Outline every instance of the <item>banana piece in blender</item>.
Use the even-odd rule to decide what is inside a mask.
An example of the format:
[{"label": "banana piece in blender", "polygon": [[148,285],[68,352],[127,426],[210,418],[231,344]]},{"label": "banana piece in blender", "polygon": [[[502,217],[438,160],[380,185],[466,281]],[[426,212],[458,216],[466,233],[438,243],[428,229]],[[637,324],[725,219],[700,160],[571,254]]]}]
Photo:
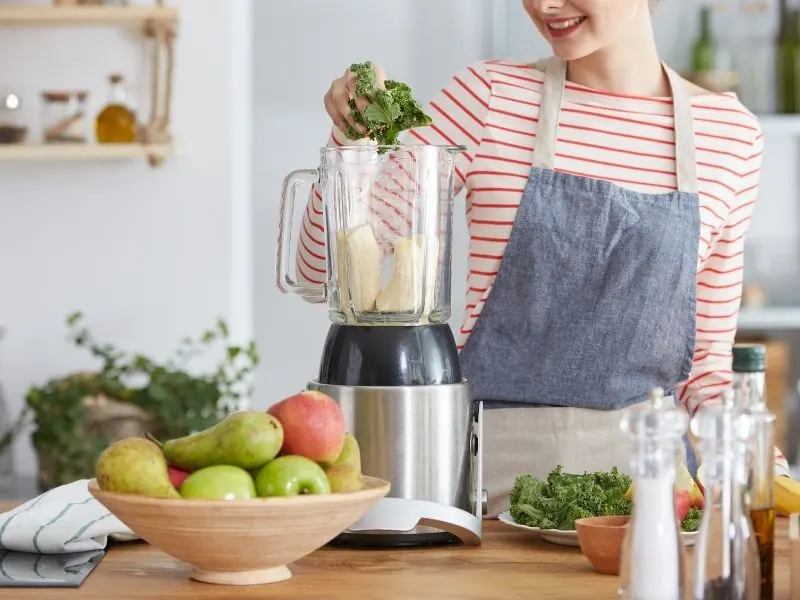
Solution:
[{"label": "banana piece in blender", "polygon": [[375,310],[375,302],[380,290],[380,266],[381,254],[379,246],[372,229],[369,225],[364,224],[353,228],[347,231],[344,236],[344,243],[339,242],[339,287],[344,305],[346,297],[352,297],[352,308],[358,312],[367,312]]},{"label": "banana piece in blender", "polygon": [[436,237],[417,234],[410,238],[398,238],[394,243],[392,275],[389,282],[379,295],[376,302],[377,310],[383,312],[419,312],[421,302],[427,311],[432,308],[435,283],[435,267],[438,260],[438,241]]},{"label": "banana piece in blender", "polygon": [[420,287],[422,272],[422,261],[423,253],[417,241],[412,238],[402,237],[395,240],[393,246],[393,263],[391,277],[387,285],[380,293],[377,298],[376,305],[377,310],[381,312],[410,312],[416,309],[420,293]]}]

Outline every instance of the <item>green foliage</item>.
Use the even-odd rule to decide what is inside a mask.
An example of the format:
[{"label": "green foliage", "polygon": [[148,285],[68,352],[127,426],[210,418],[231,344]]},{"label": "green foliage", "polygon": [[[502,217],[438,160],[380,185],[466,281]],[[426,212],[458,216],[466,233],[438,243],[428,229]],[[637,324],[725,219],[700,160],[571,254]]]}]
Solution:
[{"label": "green foliage", "polygon": [[[510,513],[514,521],[522,525],[544,529],[574,530],[576,519],[603,516],[628,516],[632,514],[633,501],[625,496],[632,482],[630,477],[622,473],[615,467],[610,471],[587,472],[582,474],[565,473],[559,464],[549,474],[546,481],[525,473],[515,479],[510,496]],[[681,530],[688,532],[697,531],[702,517],[702,511],[692,506],[681,524]]]},{"label": "green foliage", "polygon": [[616,467],[609,472],[601,472],[578,474],[565,474],[559,464],[549,474],[545,482],[530,475],[517,476],[510,496],[511,508],[510,512],[515,521],[524,525],[546,529],[574,530],[574,520],[587,517],[631,514],[631,501],[623,498],[631,482],[631,478],[619,472]]},{"label": "green foliage", "polygon": [[[100,344],[82,324],[83,316],[79,312],[68,316],[69,339],[101,363],[97,370],[53,379],[40,386],[32,386],[27,393],[25,406],[14,426],[0,441],[1,452],[29,422],[33,425],[32,442],[39,456],[41,487],[47,488],[92,476],[97,455],[111,442],[106,436],[86,424],[86,398],[105,397],[143,409],[151,419],[150,433],[162,439],[177,437],[211,426],[230,412],[243,397],[249,396],[252,390],[247,380],[260,360],[252,342],[245,346],[230,345],[228,328],[224,320],[218,320],[215,327],[205,332],[196,340],[189,338],[183,340],[174,357],[161,363],[139,353],[127,354],[109,344]],[[224,357],[211,372],[196,374],[188,372],[188,363],[219,343],[224,345]]]},{"label": "green foliage", "polygon": [[[401,132],[408,129],[429,125],[432,120],[413,97],[412,91],[408,85],[392,80],[385,81],[383,90],[379,87],[371,61],[351,65],[350,70],[356,74],[356,82],[355,97],[366,99],[369,103],[361,112],[352,98],[349,103],[353,119],[367,128],[367,136],[381,145],[395,145]],[[363,136],[351,126],[344,134],[351,139],[358,139]]]}]

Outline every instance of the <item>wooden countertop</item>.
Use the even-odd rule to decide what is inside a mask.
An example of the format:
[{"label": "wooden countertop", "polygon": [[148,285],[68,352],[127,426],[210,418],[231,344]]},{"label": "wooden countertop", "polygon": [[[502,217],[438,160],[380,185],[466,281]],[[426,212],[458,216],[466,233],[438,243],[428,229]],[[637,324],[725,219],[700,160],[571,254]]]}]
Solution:
[{"label": "wooden countertop", "polygon": [[[468,600],[500,600],[541,598],[570,600],[615,598],[619,578],[596,574],[577,548],[568,548],[547,543],[532,534],[510,528],[497,521],[485,522],[483,546],[473,548],[460,546],[423,549],[374,550],[348,550],[326,547],[290,566],[293,576],[289,581],[264,586],[230,587],[194,582],[188,578],[189,567],[142,542],[115,544],[80,589],[0,589],[0,598],[51,600],[70,598],[85,600],[130,599],[216,599],[322,600],[345,598],[349,600],[412,600],[426,598]],[[788,519],[778,519],[776,535],[775,600],[790,600],[790,583]]]}]

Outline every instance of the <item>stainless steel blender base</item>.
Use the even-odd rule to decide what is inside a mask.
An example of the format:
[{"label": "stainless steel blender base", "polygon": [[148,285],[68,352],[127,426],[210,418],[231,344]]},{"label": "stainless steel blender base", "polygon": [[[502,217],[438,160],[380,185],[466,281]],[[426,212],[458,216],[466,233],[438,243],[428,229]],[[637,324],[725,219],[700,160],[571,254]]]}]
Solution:
[{"label": "stainless steel blender base", "polygon": [[468,384],[417,386],[337,386],[310,382],[307,389],[318,390],[332,397],[342,408],[347,428],[359,442],[363,473],[390,481],[390,493],[365,516],[343,533],[337,541],[342,544],[397,546],[460,542],[471,545],[480,544],[486,498],[482,486],[482,404],[471,403]]}]

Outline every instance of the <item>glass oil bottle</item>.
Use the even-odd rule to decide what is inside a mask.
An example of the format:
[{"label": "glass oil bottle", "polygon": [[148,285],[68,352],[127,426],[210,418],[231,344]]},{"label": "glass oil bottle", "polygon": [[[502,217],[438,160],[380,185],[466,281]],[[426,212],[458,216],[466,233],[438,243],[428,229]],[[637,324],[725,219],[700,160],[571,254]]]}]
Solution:
[{"label": "glass oil bottle", "polygon": [[751,417],[752,434],[750,449],[750,469],[748,485],[746,492],[749,512],[757,542],[760,562],[761,589],[760,600],[774,600],[774,553],[775,519],[774,489],[775,467],[774,449],[775,443],[775,415],[767,409],[765,391],[766,346],[759,344],[736,344],[733,349],[734,395],[736,407]]},{"label": "glass oil bottle", "polygon": [[124,86],[122,75],[113,74],[109,76],[109,93],[108,102],[96,117],[95,129],[97,142],[102,144],[119,143],[134,143],[137,139],[137,120],[135,115],[128,104],[127,92]]},{"label": "glass oil bottle", "polygon": [[732,391],[728,390],[724,393],[722,402],[705,403],[691,421],[692,430],[699,441],[706,477],[705,504],[694,555],[693,600],[758,600],[760,596],[760,567],[756,540],[746,501],[749,470],[748,465],[749,446],[752,438],[752,422],[749,416],[735,406]]},{"label": "glass oil bottle", "polygon": [[623,545],[620,578],[619,597],[628,600],[684,600],[685,555],[675,503],[675,486],[676,468],[689,420],[687,413],[665,399],[662,389],[654,389],[650,393],[648,402],[627,412],[621,422],[621,429],[630,436],[632,447],[631,463],[633,479],[633,509]]}]

